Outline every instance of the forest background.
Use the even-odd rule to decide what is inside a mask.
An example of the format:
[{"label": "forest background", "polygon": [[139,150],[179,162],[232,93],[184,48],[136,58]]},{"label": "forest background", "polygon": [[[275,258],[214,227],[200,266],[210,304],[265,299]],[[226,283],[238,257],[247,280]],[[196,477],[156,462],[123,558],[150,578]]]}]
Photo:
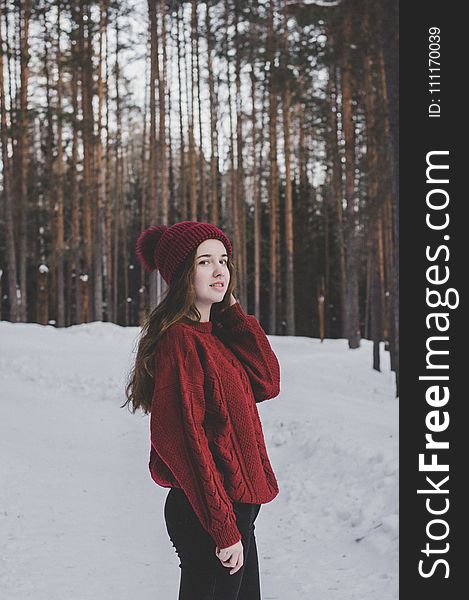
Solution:
[{"label": "forest background", "polygon": [[398,0],[352,0],[178,1],[0,0],[0,100],[1,122],[0,239],[0,319],[63,326],[92,321],[109,321],[125,326],[141,325],[166,288],[161,276],[146,273],[135,258],[135,242],[141,230],[152,224],[170,224],[182,220],[209,221],[223,228],[232,240],[239,281],[237,294],[246,310],[258,317],[268,334],[346,338],[351,349],[358,348],[362,337],[374,341],[372,367],[380,370],[379,343],[385,341],[399,394],[398,221]]}]

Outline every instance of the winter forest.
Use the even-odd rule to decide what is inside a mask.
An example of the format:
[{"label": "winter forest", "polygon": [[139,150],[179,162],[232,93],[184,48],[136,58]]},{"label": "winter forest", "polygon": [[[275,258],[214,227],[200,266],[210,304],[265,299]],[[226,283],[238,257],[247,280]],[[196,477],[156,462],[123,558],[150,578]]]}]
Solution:
[{"label": "winter forest", "polygon": [[93,321],[108,321],[124,326],[138,326],[160,299],[166,286],[159,275],[146,273],[135,258],[135,242],[141,230],[153,224],[170,224],[182,220],[208,221],[221,227],[232,240],[238,275],[237,297],[249,313],[257,315],[267,334],[348,339],[349,349],[359,348],[361,338],[374,341],[370,367],[380,370],[379,343],[385,341],[398,387],[399,342],[398,279],[398,164],[397,0],[343,0],[220,0],[208,1],[0,0],[0,99],[1,121],[0,237],[0,319],[62,327]]}]

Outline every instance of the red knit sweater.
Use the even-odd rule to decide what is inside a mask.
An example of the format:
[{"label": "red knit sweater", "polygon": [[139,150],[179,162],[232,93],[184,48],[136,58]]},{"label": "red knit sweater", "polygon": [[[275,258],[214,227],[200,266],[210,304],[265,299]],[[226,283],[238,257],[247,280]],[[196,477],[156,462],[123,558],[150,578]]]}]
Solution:
[{"label": "red knit sweater", "polygon": [[256,403],[279,395],[280,373],[279,364],[266,335],[255,316],[246,314],[237,301],[220,315],[219,322],[177,323],[164,334],[155,351],[156,371],[150,421],[151,443],[149,467],[153,480],[161,486],[182,488],[201,523],[219,548],[228,547],[241,539],[231,501],[262,504],[270,502],[278,493],[278,485],[268,457]]}]

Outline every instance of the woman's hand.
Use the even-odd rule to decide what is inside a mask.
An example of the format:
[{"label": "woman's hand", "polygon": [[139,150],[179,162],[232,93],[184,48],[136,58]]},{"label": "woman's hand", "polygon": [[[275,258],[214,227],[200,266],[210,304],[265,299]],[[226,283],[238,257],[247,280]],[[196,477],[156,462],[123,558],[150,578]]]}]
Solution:
[{"label": "woman's hand", "polygon": [[228,308],[237,302],[237,301],[231,292],[229,299],[229,304],[227,301],[227,294],[226,292],[222,302],[214,303],[212,306],[212,310],[211,314],[212,320],[217,321],[219,316]]},{"label": "woman's hand", "polygon": [[[233,293],[231,293],[230,297],[230,301],[229,306],[231,306],[237,302],[233,295]],[[225,309],[229,307],[226,307],[220,311],[223,312],[223,310],[227,310]]]},{"label": "woman's hand", "polygon": [[240,540],[235,544],[226,548],[220,549],[216,547],[215,553],[221,562],[223,566],[228,567],[233,567],[229,574],[231,575],[235,573],[242,567],[244,562],[242,541]]}]

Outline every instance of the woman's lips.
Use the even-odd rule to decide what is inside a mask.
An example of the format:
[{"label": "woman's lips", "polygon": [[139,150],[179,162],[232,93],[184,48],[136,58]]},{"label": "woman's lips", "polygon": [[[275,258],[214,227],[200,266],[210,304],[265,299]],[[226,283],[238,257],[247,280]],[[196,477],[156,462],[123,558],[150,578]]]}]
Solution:
[{"label": "woman's lips", "polygon": [[224,290],[224,285],[217,284],[213,284],[209,286],[213,288],[211,289],[214,289],[222,291]]}]

